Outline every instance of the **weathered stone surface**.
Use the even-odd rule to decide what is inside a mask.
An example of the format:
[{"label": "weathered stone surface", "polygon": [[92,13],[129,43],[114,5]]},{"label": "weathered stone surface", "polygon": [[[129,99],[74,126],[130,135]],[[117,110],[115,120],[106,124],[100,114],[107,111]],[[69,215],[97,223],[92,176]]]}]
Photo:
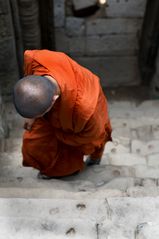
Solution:
[{"label": "weathered stone surface", "polygon": [[136,183],[136,180],[135,179],[130,177],[126,178],[124,178],[120,177],[122,178],[117,178],[112,180],[103,186],[103,189],[117,189],[122,191],[126,191],[129,187],[133,187]]},{"label": "weathered stone surface", "polygon": [[[150,188],[157,187],[157,180],[151,179],[143,179],[142,182],[142,186],[144,186],[145,188],[149,188],[152,187]],[[159,189],[159,188],[158,187],[158,189]]]},{"label": "weathered stone surface", "polygon": [[[159,153],[155,153],[157,154],[154,154],[147,156],[147,162],[148,166],[159,167]],[[159,144],[158,145],[159,147]],[[159,152],[159,149],[158,150]]]},{"label": "weathered stone surface", "polygon": [[63,28],[55,28],[55,47],[56,51],[61,51],[67,53],[69,52],[69,44],[68,37],[66,35],[65,29]]},{"label": "weathered stone surface", "polygon": [[109,17],[143,17],[144,15],[146,4],[146,0],[127,0],[129,1],[122,0],[118,1],[114,0],[109,0],[108,2],[108,6],[106,8],[106,15]]},{"label": "weathered stone surface", "polygon": [[159,139],[159,124],[155,125],[153,123],[152,128],[152,132],[153,136],[155,139]]},{"label": "weathered stone surface", "polygon": [[[101,165],[87,169],[75,177],[62,180],[41,181],[36,179],[37,171],[30,168],[23,168],[21,165],[22,157],[20,153],[21,139],[9,139],[5,141],[8,148],[8,152],[0,154],[0,166],[1,170],[0,179],[0,191],[1,197],[15,197],[36,198],[54,198],[58,195],[62,195],[66,197],[79,197],[76,193],[86,193],[83,196],[80,194],[80,198],[84,198],[89,196],[89,198],[114,197],[137,197],[138,200],[140,196],[143,203],[144,197],[150,196],[157,197],[159,194],[159,188],[157,183],[159,176],[159,168],[155,159],[151,158],[152,154],[147,157],[145,165],[139,165],[144,162],[140,160],[140,155],[133,154],[133,152],[130,153],[130,149],[121,144],[121,141],[117,144],[113,142],[109,142],[106,146],[103,159]],[[133,127],[135,129],[144,124],[153,124],[156,120],[156,114],[154,117],[153,110],[155,113],[158,109],[158,104],[153,101],[151,102],[146,102],[141,105],[137,105],[131,102],[109,102],[109,107],[111,118],[113,118],[113,129],[117,128],[122,128],[119,135],[123,132],[123,129],[129,130]],[[134,232],[136,225],[143,222],[142,218],[132,224],[126,234],[117,228],[116,220],[112,222],[113,228],[110,233],[109,226],[106,231],[106,223],[104,223],[104,229],[101,224],[100,231],[100,235],[104,235],[103,238],[106,238],[105,234],[101,234],[109,231],[112,238],[120,238],[125,239],[130,238],[134,239]],[[115,206],[112,207],[113,214],[115,210],[117,215],[124,215],[122,218],[125,218],[125,212],[128,209],[123,199],[116,212]],[[14,116],[14,121],[19,123],[18,119],[9,107],[8,112],[8,119],[11,119],[11,112]],[[135,206],[129,204],[129,208],[132,207],[136,214],[136,218],[140,216],[141,209],[139,206],[139,210],[134,210]],[[114,159],[115,165],[111,165],[111,161],[108,160],[110,156]],[[145,207],[142,213],[149,217],[149,212],[145,213]],[[141,117],[146,110],[146,121],[144,121],[145,117]],[[16,129],[12,137],[17,137],[17,132]],[[129,210],[129,215],[134,218],[133,214]],[[150,217],[146,220],[144,216],[145,221],[151,221]],[[123,203],[126,208],[124,211],[123,207]],[[119,166],[114,166],[117,164],[123,164]],[[14,153],[9,152],[9,149],[14,152]],[[126,228],[128,228],[129,224],[126,224]],[[138,109],[140,109],[140,114],[138,113]],[[126,136],[125,132],[122,136]],[[147,208],[151,208],[149,204]],[[130,154],[132,154],[130,161]],[[34,226],[39,225],[35,223]],[[132,136],[128,134],[127,136]],[[59,192],[60,189],[61,194]]]},{"label": "weathered stone surface", "polygon": [[115,56],[113,57],[75,57],[73,58],[82,65],[86,67],[96,74],[100,77],[102,86],[106,87],[107,86],[114,87],[112,86],[132,85],[138,85],[140,81],[139,71],[138,66],[137,57],[125,57]]},{"label": "weathered stone surface", "polygon": [[142,165],[146,165],[146,161],[145,157],[140,156],[136,154],[126,153],[122,153],[118,154],[114,153],[110,153],[112,154],[109,154],[108,158],[110,162],[110,165],[123,166],[121,165],[126,166]]},{"label": "weathered stone surface", "polygon": [[151,118],[150,117],[154,119],[157,117],[159,117],[159,111],[157,109],[159,106],[159,100],[148,100],[144,101],[139,105],[138,110],[139,111],[141,112],[143,116],[147,118],[147,117]]},{"label": "weathered stone surface", "polygon": [[[5,198],[0,200],[0,225],[1,229],[0,234],[0,238],[7,238],[28,239],[28,233],[32,239],[51,239],[52,237],[58,239],[64,239],[68,237],[79,238],[83,239],[86,238],[90,239],[101,238],[137,239],[158,239],[158,223],[159,221],[158,198],[133,198],[127,197],[123,198],[119,197],[113,198],[104,198],[104,195],[99,195],[97,199],[92,198],[92,195],[78,199],[74,194],[70,199],[65,198],[45,199],[7,199]],[[149,237],[137,237],[141,235],[145,235]],[[150,227],[146,228],[148,224]]]},{"label": "weathered stone surface", "polygon": [[144,126],[137,127],[137,134],[139,139],[143,141],[148,141],[151,137],[152,139],[152,126],[150,125],[142,125]]},{"label": "weathered stone surface", "polygon": [[78,0],[73,0],[73,5],[76,10],[79,10],[85,8],[90,7],[94,5],[96,5],[97,1],[95,0],[84,0],[76,1]]},{"label": "weathered stone surface", "polygon": [[73,37],[69,39],[69,52],[71,55],[72,56],[80,56],[85,54],[86,41],[85,37]]},{"label": "weathered stone surface", "polygon": [[71,55],[72,57],[85,54],[85,37],[80,36],[72,37],[68,37],[64,28],[55,28],[55,46],[57,51],[61,51]]},{"label": "weathered stone surface", "polygon": [[100,56],[98,55],[107,56],[115,56],[120,55],[118,56],[136,55],[137,52],[139,48],[137,39],[136,35],[132,34],[126,35],[121,35],[117,35],[96,36],[90,36],[86,38],[86,54],[89,56],[93,55]]},{"label": "weathered stone surface", "polygon": [[83,18],[69,17],[67,17],[66,20],[66,34],[71,37],[84,35],[85,31],[85,22]]},{"label": "weathered stone surface", "polygon": [[21,25],[24,48],[25,49],[40,49],[41,47],[41,31],[39,21],[40,16],[39,11],[39,5],[37,0],[27,0],[27,2],[23,0],[19,0],[18,3],[19,3],[18,7],[19,9],[20,21]]},{"label": "weathered stone surface", "polygon": [[129,197],[149,197],[151,194],[151,197],[158,197],[159,195],[159,188],[157,187],[147,187],[149,188],[140,186],[133,186],[135,187],[130,187],[126,190],[128,191],[126,192]]},{"label": "weathered stone surface", "polygon": [[[0,58],[0,86],[2,90],[2,94],[3,93],[3,89],[7,86],[5,86],[7,81],[11,82],[15,82],[18,78],[18,74],[19,74],[18,70],[16,54],[16,48],[15,43],[13,26],[12,21],[11,12],[10,8],[9,1],[3,1],[5,0],[1,1],[0,10],[1,14],[0,15],[0,53],[1,51]],[[9,90],[7,91],[11,93],[11,89],[7,89]],[[4,81],[5,79],[5,83],[4,85]]]},{"label": "weathered stone surface", "polygon": [[153,78],[151,82],[150,91],[151,97],[155,99],[155,98],[158,99],[159,99],[159,95],[158,91],[159,87],[159,74],[158,76],[159,73],[156,73]]},{"label": "weathered stone surface", "polygon": [[112,132],[112,137],[113,141],[119,141],[121,144],[130,148],[131,136],[131,132],[129,128],[116,128],[118,129],[114,129]]},{"label": "weathered stone surface", "polygon": [[134,176],[136,177],[145,178],[151,178],[158,179],[159,177],[159,168],[156,167],[156,165],[153,167],[146,165],[139,165],[135,166],[132,166],[132,169],[130,169],[134,172]]},{"label": "weathered stone surface", "polygon": [[134,239],[158,239],[159,237],[159,222],[157,223],[156,224],[153,220],[152,222],[146,222],[138,225],[136,231],[136,238]]},{"label": "weathered stone surface", "polygon": [[86,34],[89,35],[97,35],[120,34],[132,34],[136,33],[141,30],[142,23],[142,19],[133,19],[111,18],[113,19],[108,18],[104,19],[105,18],[97,18],[99,19],[92,20],[90,19],[86,21]]},{"label": "weathered stone surface", "polygon": [[105,147],[104,154],[113,153],[119,154],[118,153],[120,154],[121,153],[129,153],[130,151],[131,150],[127,147],[125,147],[121,144],[118,144],[114,142],[109,142],[111,141],[107,142]]},{"label": "weathered stone surface", "polygon": [[151,81],[151,85],[150,89],[151,95],[153,98],[157,98],[158,100],[159,96],[159,91],[158,93],[159,85],[159,51],[158,54],[156,61],[156,71]]},{"label": "weathered stone surface", "polygon": [[142,141],[138,140],[132,140],[131,145],[131,151],[132,153],[136,153],[144,156],[145,155],[149,155],[159,153],[159,140],[151,140],[146,143]]},{"label": "weathered stone surface", "polygon": [[54,8],[53,6],[54,10],[54,26],[57,27],[63,27],[65,23],[65,1],[63,0],[54,0]]},{"label": "weathered stone surface", "polygon": [[2,102],[2,98],[0,93],[0,142],[1,140],[0,145],[0,151],[4,146],[3,142],[2,144],[4,138],[8,136],[8,127],[6,119],[6,116],[3,103]]}]

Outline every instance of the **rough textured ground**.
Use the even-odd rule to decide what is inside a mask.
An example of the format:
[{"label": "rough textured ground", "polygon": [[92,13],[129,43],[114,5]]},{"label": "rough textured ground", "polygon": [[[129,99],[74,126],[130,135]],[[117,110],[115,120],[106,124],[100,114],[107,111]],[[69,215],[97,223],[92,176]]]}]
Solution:
[{"label": "rough textured ground", "polygon": [[22,124],[21,120],[10,105],[6,105],[7,111],[7,119],[11,130],[9,138],[1,142],[0,165],[1,169],[0,178],[0,239],[8,238],[29,239],[36,239],[40,238],[45,239],[79,238],[114,239],[155,239],[159,238],[159,167],[159,101],[146,101],[142,102],[130,101],[114,101],[110,100],[109,105],[110,115],[113,128],[113,142],[109,142],[106,146],[102,162],[100,166],[95,166],[85,169],[80,175],[65,178],[61,180],[52,180],[46,181],[37,179],[37,171],[30,168],[23,168],[21,165],[21,155],[20,150],[22,131]]}]

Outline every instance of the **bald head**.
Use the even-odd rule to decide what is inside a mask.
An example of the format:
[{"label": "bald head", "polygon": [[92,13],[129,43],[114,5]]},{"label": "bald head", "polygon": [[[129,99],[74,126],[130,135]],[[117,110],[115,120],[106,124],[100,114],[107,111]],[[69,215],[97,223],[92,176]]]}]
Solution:
[{"label": "bald head", "polygon": [[42,114],[51,106],[53,97],[56,94],[57,88],[56,84],[55,84],[47,78],[42,76],[28,75],[17,82],[14,87],[13,94],[13,101],[16,109],[18,113],[22,116],[26,118],[34,118],[37,116]]}]

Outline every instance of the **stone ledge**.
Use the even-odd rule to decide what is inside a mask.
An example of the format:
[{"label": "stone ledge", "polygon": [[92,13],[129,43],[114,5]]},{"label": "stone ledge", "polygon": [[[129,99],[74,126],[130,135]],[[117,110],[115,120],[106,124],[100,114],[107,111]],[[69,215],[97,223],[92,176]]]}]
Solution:
[{"label": "stone ledge", "polygon": [[109,2],[108,0],[108,6],[106,8],[106,16],[109,17],[121,17],[136,18],[140,18],[144,16],[146,4],[146,0],[138,0],[122,1],[124,0],[118,1],[114,0],[110,0]]},{"label": "stone ledge", "polygon": [[148,197],[144,198],[134,198],[126,197],[106,198],[102,197],[97,199],[92,198],[90,199],[86,198],[80,199],[37,199],[21,199],[17,198],[13,199],[0,199],[0,225],[1,229],[0,233],[0,237],[5,235],[6,238],[28,239],[28,234],[35,239],[44,238],[50,239],[53,237],[57,239],[63,239],[69,236],[72,236],[76,238],[89,238],[87,239],[103,238],[110,237],[108,238],[131,239],[140,239],[145,237],[138,237],[141,236],[148,236],[144,239],[158,239],[159,231],[156,226],[158,225],[159,219],[159,198]]},{"label": "stone ledge", "polygon": [[125,35],[123,34],[116,34],[118,35],[114,35],[96,36],[89,36],[85,39],[86,41],[86,55],[89,56],[133,56],[137,55],[139,47],[138,44],[138,40],[136,34],[129,34]]},{"label": "stone ledge", "polygon": [[[117,56],[111,57],[113,56],[107,57],[103,56],[99,57],[97,56],[87,57],[76,56],[72,57],[78,62],[85,67],[86,67],[92,71],[97,75],[100,77],[102,86],[107,87],[125,85],[130,85],[135,84],[133,85],[138,85],[140,81],[139,75],[139,71],[137,63],[137,57],[133,56]],[[120,62],[120,65],[117,63]],[[118,79],[118,81],[115,80]],[[115,71],[113,70],[116,69]]]},{"label": "stone ledge", "polygon": [[141,29],[142,21],[144,20],[140,19],[135,19],[113,18],[105,18],[107,19],[101,18],[97,18],[99,19],[93,20],[90,19],[86,21],[86,34],[87,36],[92,35],[98,35],[121,34],[137,34]]}]

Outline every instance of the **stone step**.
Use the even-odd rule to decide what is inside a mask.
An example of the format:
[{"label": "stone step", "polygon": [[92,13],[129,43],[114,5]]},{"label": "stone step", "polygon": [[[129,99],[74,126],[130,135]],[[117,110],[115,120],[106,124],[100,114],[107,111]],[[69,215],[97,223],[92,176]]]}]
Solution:
[{"label": "stone step", "polygon": [[136,239],[144,239],[142,238],[149,239],[158,239],[159,237],[159,222],[144,222],[146,223],[139,224],[136,230]]},{"label": "stone step", "polygon": [[60,180],[55,179],[47,180],[38,179],[37,177],[38,171],[34,169],[22,167],[20,164],[14,165],[1,165],[0,180],[0,188],[6,189],[11,188],[18,188],[23,190],[28,188],[33,190],[32,191],[34,195],[34,188],[46,188],[49,192],[53,187],[54,193],[58,190],[73,192],[88,191],[88,192],[108,190],[115,190],[119,191],[121,195],[123,194],[137,196],[143,196],[152,195],[156,196],[159,195],[159,169],[150,169],[143,166],[142,165],[138,166],[130,167],[106,165],[94,166],[87,168],[82,172],[75,176],[66,177]]},{"label": "stone step", "polygon": [[69,238],[73,236],[73,238],[81,238],[86,239],[84,238],[96,239],[96,224],[93,220],[89,220],[85,219],[85,224],[82,219],[75,218],[71,219],[66,218],[62,219],[56,218],[55,220],[52,216],[52,219],[41,218],[39,219],[37,214],[35,218],[15,217],[7,218],[9,217],[0,217],[0,227],[2,228],[0,234],[0,238],[5,239],[5,238],[14,239],[12,238],[21,239],[28,239],[28,235],[30,239],[51,239],[53,238],[58,239],[62,239]]},{"label": "stone step", "polygon": [[116,239],[114,238],[123,239],[138,239],[143,238],[148,239],[152,238],[157,239],[156,235],[158,235],[155,230],[151,230],[151,237],[147,237],[144,233],[143,229],[146,229],[146,225],[148,225],[150,229],[154,229],[154,225],[158,225],[159,221],[159,202],[158,198],[149,197],[147,198],[133,198],[127,197],[123,198],[119,197],[113,198],[106,198],[102,197],[97,199],[90,199],[82,197],[84,199],[67,199],[63,198],[59,199],[21,199],[17,198],[11,199],[0,199],[0,238],[4,239],[7,238],[11,239],[15,238],[22,239],[28,239],[28,236],[33,239],[45,238],[50,239],[55,238],[59,239],[66,238],[80,238],[103,239],[107,238]]},{"label": "stone step", "polygon": [[108,102],[109,110],[109,114],[111,118],[119,118],[134,119],[138,118],[139,119],[145,117],[149,119],[153,119],[155,120],[159,117],[159,113],[158,109],[159,105],[159,100],[149,100],[138,103],[134,101],[113,101],[113,100]]},{"label": "stone step", "polygon": [[22,165],[22,155],[20,151],[19,152],[17,151],[13,152],[0,152],[0,167],[2,168],[4,166],[15,166]]},{"label": "stone step", "polygon": [[[124,145],[116,141],[110,142],[107,143],[104,151],[102,161],[101,160],[102,165],[127,166],[131,166],[142,165],[158,168],[159,166],[159,140],[157,140],[149,141],[148,143],[142,142],[138,140],[132,140],[130,145]],[[7,165],[7,163],[13,165],[13,164],[17,165],[17,163],[21,163],[22,159],[21,149],[22,143],[22,139],[20,138],[16,138],[18,139],[8,139],[5,144],[5,150],[0,152],[0,164],[3,165]]]},{"label": "stone step", "polygon": [[20,151],[21,149],[22,141],[22,137],[10,137],[12,138],[8,138],[0,140],[0,152],[11,152],[9,153]]},{"label": "stone step", "polygon": [[51,180],[51,182],[44,181],[40,182],[34,179],[27,180],[27,184],[20,185],[20,183],[16,185],[12,185],[2,184],[0,188],[0,197],[3,198],[50,198],[67,198],[69,199],[74,198],[78,199],[87,198],[91,199],[93,197],[94,198],[108,197],[106,198],[113,197],[132,197],[136,198],[141,197],[159,197],[159,192],[158,179],[157,181],[150,179],[131,178],[127,178],[119,178],[113,179],[106,183],[102,185],[94,184],[89,181],[76,180],[67,182],[58,180]]},{"label": "stone step", "polygon": [[[23,198],[27,199],[31,198],[40,199],[56,199],[54,198],[61,199],[75,199],[82,200],[83,198],[87,198],[88,200],[95,199],[100,199],[103,197],[107,198],[112,197],[125,197],[131,195],[117,189],[111,189],[95,190],[91,190],[91,187],[88,188],[89,184],[91,186],[90,182],[85,182],[85,187],[79,189],[79,191],[73,191],[73,186],[71,187],[63,182],[64,183],[60,182],[55,181],[57,182],[52,182],[52,186],[50,183],[49,187],[47,182],[42,185],[40,186],[42,187],[36,187],[36,186],[31,188],[27,187],[23,187],[23,191],[20,187],[0,187],[0,198]],[[134,190],[133,192],[134,197],[141,197],[141,192],[138,196]],[[154,197],[158,196],[157,193]],[[61,186],[63,183],[63,189]],[[80,181],[79,183],[79,188],[80,186]],[[148,195],[143,195],[143,197]]]}]

